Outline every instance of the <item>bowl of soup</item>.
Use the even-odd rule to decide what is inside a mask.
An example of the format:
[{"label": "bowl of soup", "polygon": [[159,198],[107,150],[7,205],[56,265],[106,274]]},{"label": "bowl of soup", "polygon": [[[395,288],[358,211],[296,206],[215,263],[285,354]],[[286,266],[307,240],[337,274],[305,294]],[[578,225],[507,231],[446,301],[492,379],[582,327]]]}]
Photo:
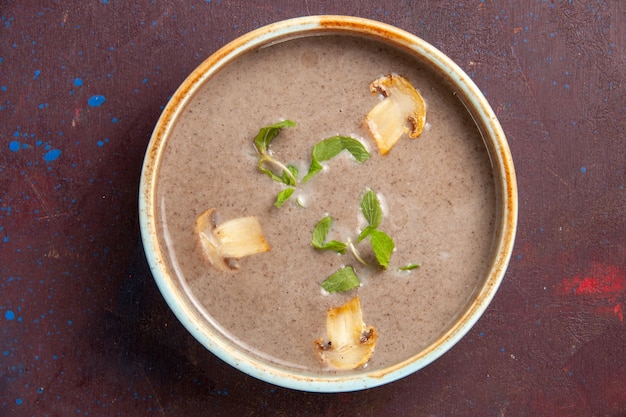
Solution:
[{"label": "bowl of soup", "polygon": [[395,381],[422,369],[452,348],[483,315],[504,277],[513,246],[517,219],[517,192],[513,163],[503,130],[483,94],[459,67],[436,48],[412,34],[380,22],[348,16],[309,16],[274,23],[250,32],[222,47],[194,70],[175,92],[159,119],[146,152],[140,184],[139,211],[142,240],[154,279],[170,308],[195,339],[222,360],[249,375],[275,385],[310,392],[344,392],[370,388]]}]

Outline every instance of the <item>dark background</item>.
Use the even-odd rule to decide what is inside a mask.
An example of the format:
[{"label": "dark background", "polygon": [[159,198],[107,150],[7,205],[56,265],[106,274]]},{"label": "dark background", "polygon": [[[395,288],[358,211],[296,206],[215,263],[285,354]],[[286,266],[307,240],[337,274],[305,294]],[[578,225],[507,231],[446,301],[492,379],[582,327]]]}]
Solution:
[{"label": "dark background", "polygon": [[[625,91],[626,1],[471,0],[467,1],[339,1],[117,0],[0,1],[0,416],[309,416],[626,416],[626,193],[624,189],[626,109]],[[278,20],[310,14],[345,14],[370,18],[396,25],[430,42],[456,61],[484,92],[500,120],[510,143],[518,175],[520,216],[516,245],[506,278],[486,314],[459,344],[430,366],[396,383],[361,392],[332,395],[303,393],[275,387],[242,374],[203,349],[174,318],[156,288],[146,264],[138,229],[137,192],[143,155],[160,112],[177,87],[197,65],[224,44],[253,29]]]}]

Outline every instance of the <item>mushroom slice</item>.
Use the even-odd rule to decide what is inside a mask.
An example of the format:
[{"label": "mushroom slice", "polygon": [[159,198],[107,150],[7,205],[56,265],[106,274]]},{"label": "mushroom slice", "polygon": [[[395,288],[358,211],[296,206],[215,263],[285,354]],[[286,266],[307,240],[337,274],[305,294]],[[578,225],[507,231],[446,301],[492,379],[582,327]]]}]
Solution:
[{"label": "mushroom slice", "polygon": [[314,344],[323,362],[337,369],[344,370],[355,369],[364,365],[368,362],[374,352],[377,336],[375,328],[371,326],[366,326],[362,319],[362,312],[359,298],[356,296],[344,305],[329,309],[327,315],[327,342],[323,338],[315,340]]},{"label": "mushroom slice", "polygon": [[391,74],[373,81],[370,85],[370,89],[373,94],[380,94],[384,97],[368,114],[365,121],[382,155],[386,155],[404,133],[408,133],[409,137],[416,138],[420,135],[425,124],[425,103],[421,95],[405,77],[395,74]]},{"label": "mushroom slice", "polygon": [[211,264],[223,270],[233,269],[232,259],[237,259],[258,253],[267,252],[270,248],[263,235],[260,223],[256,217],[250,216],[231,219],[216,226],[215,214],[216,210],[212,208],[202,213],[196,220],[195,230],[203,252]]}]

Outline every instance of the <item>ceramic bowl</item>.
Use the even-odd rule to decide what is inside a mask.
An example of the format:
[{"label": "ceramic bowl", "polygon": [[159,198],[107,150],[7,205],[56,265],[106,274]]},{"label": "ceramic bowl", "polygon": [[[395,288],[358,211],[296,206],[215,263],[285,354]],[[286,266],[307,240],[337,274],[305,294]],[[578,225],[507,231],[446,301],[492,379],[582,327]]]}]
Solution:
[{"label": "ceramic bowl", "polygon": [[[225,45],[195,69],[175,92],[156,125],[144,160],[139,197],[139,213],[143,245],[155,280],[169,307],[198,342],[224,361],[251,376],[279,386],[311,392],[339,392],[361,390],[386,384],[418,371],[446,353],[470,330],[487,308],[504,277],[513,247],[517,217],[517,189],[512,159],[503,130],[482,92],[458,66],[429,43],[400,29],[376,21],[346,16],[310,16],[278,22],[255,30]],[[327,113],[349,115],[354,110],[350,101],[341,102],[355,87],[345,87],[360,76],[342,65],[355,65],[359,70],[374,61],[378,50],[389,60],[398,59],[414,77],[427,102],[427,127],[422,137],[402,144],[409,150],[393,149],[386,158],[397,158],[397,183],[406,186],[407,200],[389,208],[404,213],[407,222],[422,222],[413,254],[422,267],[408,275],[397,275],[384,281],[373,278],[355,292],[363,293],[364,319],[377,327],[380,341],[369,364],[352,371],[336,371],[299,364],[292,347],[267,353],[253,345],[258,335],[273,331],[278,344],[290,337],[291,323],[313,317],[320,322],[317,330],[306,329],[305,341],[323,333],[326,308],[334,301],[308,283],[295,287],[259,282],[233,290],[236,276],[217,286],[215,276],[203,277],[209,266],[184,259],[197,257],[193,233],[193,218],[214,203],[205,189],[230,188],[229,195],[255,193],[266,177],[256,177],[251,142],[234,143],[233,149],[211,148],[213,141],[203,138],[218,133],[220,127],[212,122],[227,114],[222,125],[234,120],[233,129],[246,120],[261,128],[255,114],[281,106],[282,95],[292,94],[291,86],[313,83],[312,87],[296,93],[294,112],[298,111],[297,94],[313,108],[304,107],[299,117],[314,116],[321,132],[332,131],[324,122]],[[260,72],[278,69],[288,75],[276,84],[237,82],[238,72],[251,68]],[[220,170],[221,163],[237,157],[237,149],[245,149],[240,162],[246,166],[226,177]],[[336,71],[322,69],[322,77],[301,75],[306,68],[317,68],[337,58]],[[393,331],[424,334],[402,343],[386,343]],[[288,295],[272,300],[275,291],[301,295],[308,291],[310,297],[281,304]],[[374,59],[358,57],[358,45],[370,45]],[[297,54],[280,52],[292,41],[305,46]],[[250,176],[249,184],[228,183],[241,171]],[[286,282],[294,265],[285,260],[283,276],[271,277]],[[475,260],[477,265],[471,272],[452,261]],[[407,179],[408,164],[417,166],[421,177]],[[264,264],[258,263],[255,278],[264,279]],[[308,343],[302,344],[302,355],[314,355]],[[287,213],[301,213],[302,209],[294,205],[283,209]],[[452,249],[447,247],[464,238],[471,242]],[[251,197],[249,211],[265,198]],[[239,320],[246,321],[246,328],[235,330]],[[254,137],[250,128],[238,136]],[[461,126],[443,136],[442,129]],[[260,57],[277,53],[264,64]],[[331,49],[307,51],[312,45]],[[314,103],[322,96],[329,104]],[[488,185],[476,185],[475,176]],[[368,84],[362,90],[369,95]],[[437,106],[449,106],[441,112]]]}]

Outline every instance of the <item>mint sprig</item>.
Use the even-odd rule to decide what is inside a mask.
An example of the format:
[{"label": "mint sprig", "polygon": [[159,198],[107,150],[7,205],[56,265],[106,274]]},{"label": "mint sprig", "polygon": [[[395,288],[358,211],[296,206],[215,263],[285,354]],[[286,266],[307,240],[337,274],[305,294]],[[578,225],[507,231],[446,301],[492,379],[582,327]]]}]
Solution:
[{"label": "mint sprig", "polygon": [[388,268],[391,255],[395,247],[393,239],[384,232],[378,229],[382,221],[383,215],[382,209],[376,193],[372,190],[368,190],[362,197],[360,206],[363,215],[368,224],[359,234],[358,241],[360,242],[369,237],[371,246],[380,267],[384,269]]},{"label": "mint sprig", "polygon": [[[358,243],[368,237],[378,264],[382,269],[387,269],[389,265],[390,259],[395,247],[393,239],[384,232],[378,229],[382,221],[383,213],[378,198],[373,190],[368,190],[361,199],[361,210],[368,224],[359,234]],[[332,225],[333,220],[330,216],[326,216],[317,223],[313,231],[312,245],[316,248],[322,250],[330,250],[344,255],[348,248],[357,260],[362,264],[367,266],[368,264],[361,256],[356,247],[349,239],[344,243],[336,240],[326,241],[327,236]]]},{"label": "mint sprig", "polygon": [[274,207],[281,208],[287,200],[291,199],[290,198],[293,194],[295,190],[296,189],[292,187],[289,187],[285,188],[278,194],[274,203]]},{"label": "mint sprig", "polygon": [[361,163],[368,159],[370,155],[361,142],[351,137],[345,136],[334,136],[321,141],[314,146],[311,155],[311,161],[308,173],[304,177],[302,181],[304,183],[308,182],[310,179],[323,169],[322,162],[327,161],[333,158],[343,151],[348,151],[354,157],[357,162]]},{"label": "mint sprig", "polygon": [[412,263],[398,268],[400,271],[410,271],[416,269],[420,267],[420,266],[421,265]]},{"label": "mint sprig", "polygon": [[321,285],[323,289],[330,293],[343,292],[356,288],[360,286],[360,282],[353,267],[351,266],[345,266],[324,280]]},{"label": "mint sprig", "polygon": [[363,195],[361,202],[361,210],[364,217],[368,224],[361,232],[358,238],[359,243],[368,236],[369,236],[372,231],[376,230],[382,221],[383,213],[376,195],[372,190],[370,190]]},{"label": "mint sprig", "polygon": [[393,239],[384,232],[377,229],[373,229],[369,234],[369,237],[371,245],[379,265],[381,267],[384,269],[388,268],[391,256],[395,246]]},{"label": "mint sprig", "polygon": [[[295,122],[287,119],[261,128],[254,139],[254,145],[259,157],[258,164],[258,169],[274,181],[288,186],[277,195],[274,205],[279,208],[283,206],[285,202],[291,198],[298,184],[299,171],[295,165],[286,165],[272,156],[270,146],[283,128],[296,126]],[[358,140],[348,136],[333,136],[318,142],[313,148],[311,154],[311,161],[308,172],[302,179],[302,183],[305,183],[323,169],[321,163],[330,160],[343,151],[347,151],[360,163],[368,159],[370,155],[363,144]],[[300,206],[302,202],[297,202]]]},{"label": "mint sprig", "polygon": [[326,242],[326,238],[332,224],[333,220],[329,215],[320,220],[316,225],[313,232],[312,245],[316,248],[322,250],[328,250],[336,252],[344,255],[348,244],[334,240]]},{"label": "mint sprig", "polygon": [[295,186],[297,182],[296,178],[297,174],[297,169],[293,166],[286,166],[271,155],[270,146],[272,142],[283,128],[296,126],[296,123],[290,120],[283,120],[268,126],[262,127],[259,131],[254,140],[254,145],[259,157],[258,166],[259,170],[276,182],[283,183],[289,186]]}]

